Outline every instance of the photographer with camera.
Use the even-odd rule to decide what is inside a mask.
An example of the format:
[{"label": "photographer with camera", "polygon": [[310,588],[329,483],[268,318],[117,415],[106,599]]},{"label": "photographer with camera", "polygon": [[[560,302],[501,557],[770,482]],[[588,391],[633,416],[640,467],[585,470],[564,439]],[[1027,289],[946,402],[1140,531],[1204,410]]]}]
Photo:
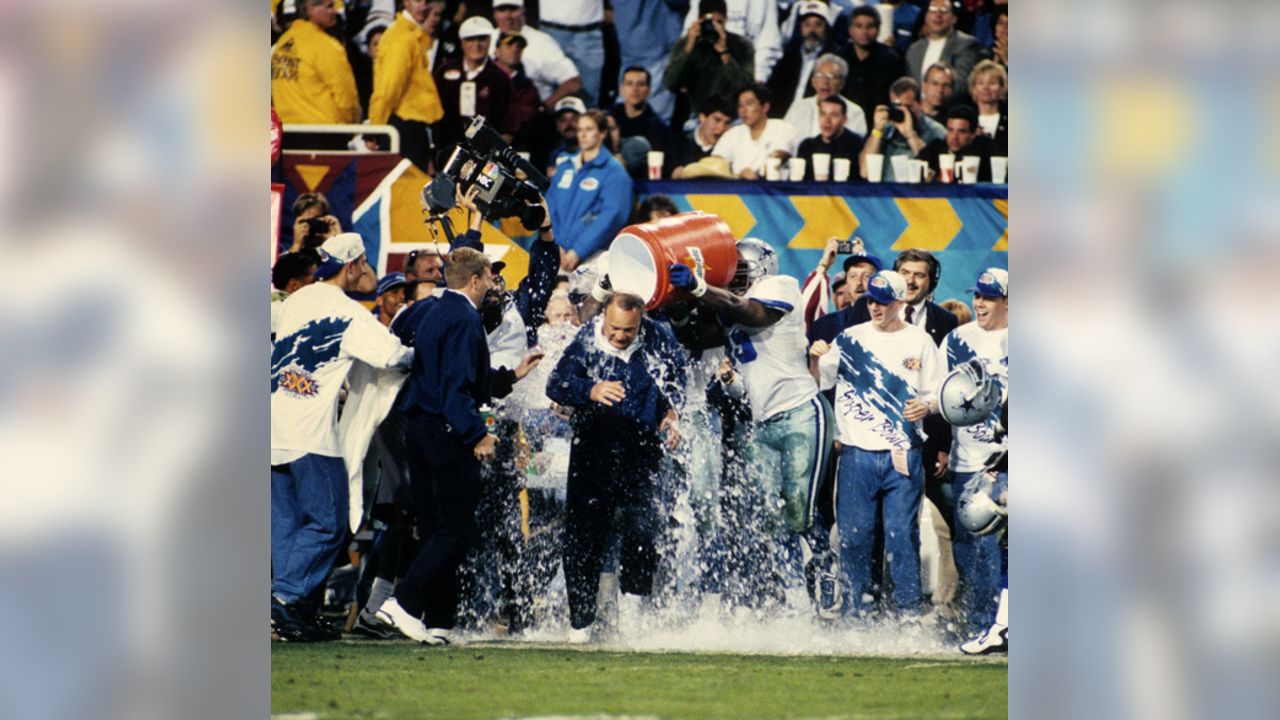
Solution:
[{"label": "photographer with camera", "polygon": [[889,158],[902,155],[915,159],[926,145],[935,140],[945,139],[946,130],[935,121],[924,115],[920,100],[921,92],[919,82],[910,77],[901,77],[892,84],[889,91],[890,105],[877,105],[873,117],[873,127],[868,135],[859,159],[860,173],[863,178],[867,178],[866,157],[870,154],[883,154],[885,158],[882,174],[882,182],[891,182],[896,180]]},{"label": "photographer with camera", "polygon": [[701,0],[698,7],[700,19],[690,26],[688,34],[678,41],[672,51],[663,78],[664,85],[673,92],[687,94],[691,108],[703,108],[709,97],[735,97],[740,90],[754,82],[753,67],[755,51],[748,39],[726,31],[727,7],[724,0]]},{"label": "photographer with camera", "polygon": [[321,193],[309,192],[300,194],[291,206],[291,213],[294,217],[293,230],[293,240],[287,252],[298,252],[305,249],[312,250],[318,248],[328,239],[342,232],[338,219],[331,214],[328,199]]}]

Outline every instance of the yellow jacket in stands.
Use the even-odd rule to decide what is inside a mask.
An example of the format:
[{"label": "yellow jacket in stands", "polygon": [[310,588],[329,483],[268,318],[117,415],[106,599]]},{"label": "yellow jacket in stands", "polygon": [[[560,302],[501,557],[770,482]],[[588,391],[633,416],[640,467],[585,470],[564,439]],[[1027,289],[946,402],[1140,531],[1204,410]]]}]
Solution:
[{"label": "yellow jacket in stands", "polygon": [[299,19],[294,21],[272,49],[271,63],[272,77],[272,102],[283,123],[323,124],[360,122],[360,108],[354,76],[341,43],[308,20]]},{"label": "yellow jacket in stands", "polygon": [[374,85],[368,112],[369,121],[374,124],[385,124],[392,113],[404,120],[433,123],[441,118],[444,113],[429,65],[428,54],[433,41],[420,26],[402,12],[384,34],[379,42],[374,67]]}]

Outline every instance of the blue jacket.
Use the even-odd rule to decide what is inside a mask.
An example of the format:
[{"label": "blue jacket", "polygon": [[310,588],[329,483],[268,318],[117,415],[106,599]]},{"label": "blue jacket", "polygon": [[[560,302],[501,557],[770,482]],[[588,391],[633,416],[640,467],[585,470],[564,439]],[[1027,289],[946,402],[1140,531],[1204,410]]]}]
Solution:
[{"label": "blue jacket", "polygon": [[415,352],[411,373],[399,401],[399,408],[407,414],[419,414],[443,419],[453,430],[463,444],[470,446],[482,439],[488,430],[479,412],[480,406],[490,401],[489,355],[485,332],[479,314],[465,296],[455,292],[448,292],[434,301],[418,322],[413,341]]},{"label": "blue jacket", "polygon": [[545,196],[551,213],[553,228],[559,244],[565,249],[574,251],[580,259],[585,259],[598,251],[605,249],[617,231],[624,227],[631,211],[632,197],[632,181],[622,164],[603,148],[594,159],[576,168],[573,161],[561,163],[553,176],[550,187]]},{"label": "blue jacket", "polygon": [[[641,345],[628,362],[603,352],[596,347],[594,336],[599,319],[583,327],[566,350],[547,381],[546,395],[554,402],[575,409],[571,422],[576,433],[584,430],[625,431],[629,426],[655,432],[668,410],[682,407],[688,357],[668,328],[647,318],[643,318],[641,335],[637,340]],[[612,406],[606,406],[589,399],[592,386],[601,381],[622,381],[626,398]]]},{"label": "blue jacket", "polygon": [[[554,287],[559,268],[559,254],[556,243],[540,241],[540,233],[532,242],[528,250],[530,257],[528,273],[512,295],[517,308],[527,327],[530,345],[536,343],[536,328],[542,324],[547,302]],[[450,249],[468,247],[481,252],[485,251],[478,231],[469,230],[462,235],[456,237]]]}]

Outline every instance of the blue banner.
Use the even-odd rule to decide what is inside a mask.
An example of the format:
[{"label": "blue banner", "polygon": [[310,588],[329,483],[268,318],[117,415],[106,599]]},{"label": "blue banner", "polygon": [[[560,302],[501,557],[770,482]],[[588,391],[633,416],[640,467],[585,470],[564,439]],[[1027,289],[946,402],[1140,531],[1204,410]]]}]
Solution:
[{"label": "blue banner", "polygon": [[[890,267],[897,253],[910,247],[930,250],[940,258],[943,270],[935,300],[958,298],[967,301],[976,276],[986,267],[1008,268],[1008,194],[1006,185],[935,185],[884,183],[811,183],[693,180],[641,182],[636,185],[636,202],[655,194],[667,194],[681,211],[700,210],[718,215],[728,223],[735,238],[757,237],[771,244],[779,253],[780,271],[802,279],[814,269],[830,236],[846,239],[861,237],[869,251]],[[831,273],[840,271],[841,257]]]}]

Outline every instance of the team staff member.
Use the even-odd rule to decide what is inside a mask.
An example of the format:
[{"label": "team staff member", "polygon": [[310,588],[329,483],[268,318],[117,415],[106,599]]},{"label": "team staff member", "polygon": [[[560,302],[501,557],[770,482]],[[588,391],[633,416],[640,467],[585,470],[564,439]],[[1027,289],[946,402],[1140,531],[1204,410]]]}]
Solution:
[{"label": "team staff member", "polygon": [[320,248],[321,261],[315,272],[316,282],[296,290],[281,306],[271,361],[271,497],[272,625],[282,639],[296,641],[331,639],[318,625],[316,611],[307,599],[323,585],[346,537],[348,512],[348,478],[338,434],[338,394],[351,367],[358,360],[379,368],[409,365],[412,354],[360,304],[346,296],[346,292],[372,292],[377,280],[367,261],[361,236],[346,232],[329,239]]},{"label": "team staff member", "polygon": [[437,66],[434,72],[434,78],[444,110],[444,117],[433,126],[434,143],[437,148],[447,148],[463,139],[465,131],[476,115],[484,116],[487,124],[510,139],[515,123],[515,106],[511,101],[514,91],[510,76],[488,57],[493,27],[489,21],[481,17],[471,17],[462,23],[458,33],[462,48],[462,58],[449,60]]},{"label": "team staff member", "polygon": [[333,0],[301,0],[305,5],[302,13],[290,26],[273,47],[271,59],[272,77],[272,103],[282,123],[337,124],[361,122],[361,111],[354,75],[342,44],[325,32],[338,23]]},{"label": "team staff member", "polygon": [[449,644],[458,602],[457,569],[469,548],[479,540],[474,516],[480,494],[481,463],[492,458],[497,438],[489,433],[478,408],[490,401],[489,352],[478,309],[492,285],[491,263],[483,254],[467,247],[451,251],[446,263],[445,277],[448,288],[420,321],[414,336],[415,361],[399,406],[408,417],[410,436],[419,440],[412,444],[409,462],[413,498],[421,540],[419,552],[396,587],[394,597],[381,605],[377,619],[392,624],[408,638],[431,645]]},{"label": "team staff member", "polygon": [[656,474],[660,466],[663,433],[671,450],[680,439],[675,427],[683,393],[687,358],[668,328],[645,317],[643,300],[633,295],[615,294],[607,301],[603,314],[581,329],[549,377],[545,393],[551,401],[574,410],[571,420],[574,438],[570,453],[566,498],[564,561],[572,630],[570,641],[585,642],[595,618],[599,580],[611,529],[620,535],[620,589],[628,594],[650,595],[657,558],[655,536],[658,528]]},{"label": "team staff member", "polygon": [[901,274],[887,270],[872,277],[865,295],[873,319],[841,332],[832,345],[818,340],[810,348],[810,366],[822,389],[836,388],[836,419],[842,449],[837,477],[836,522],[840,538],[839,559],[845,585],[846,615],[859,616],[868,610],[863,595],[871,590],[873,550],[878,509],[892,585],[891,599],[894,610],[912,615],[923,610],[919,554],[919,518],[924,488],[922,419],[936,410],[935,391],[945,375],[940,350],[924,331],[903,321],[901,314],[907,290]]},{"label": "team staff member", "polygon": [[371,124],[389,124],[399,129],[401,154],[423,170],[427,169],[431,158],[428,125],[439,120],[444,114],[428,59],[434,41],[423,26],[431,12],[431,0],[404,0],[404,9],[383,35],[379,43],[374,63],[374,89],[370,99],[368,116]]},{"label": "team staff member", "polygon": [[568,161],[560,163],[552,178],[546,199],[562,252],[561,272],[571,272],[583,261],[605,248],[616,232],[625,225],[631,209],[632,181],[622,164],[603,146],[607,122],[603,111],[592,110],[580,115],[577,121],[577,137],[580,151]]}]

